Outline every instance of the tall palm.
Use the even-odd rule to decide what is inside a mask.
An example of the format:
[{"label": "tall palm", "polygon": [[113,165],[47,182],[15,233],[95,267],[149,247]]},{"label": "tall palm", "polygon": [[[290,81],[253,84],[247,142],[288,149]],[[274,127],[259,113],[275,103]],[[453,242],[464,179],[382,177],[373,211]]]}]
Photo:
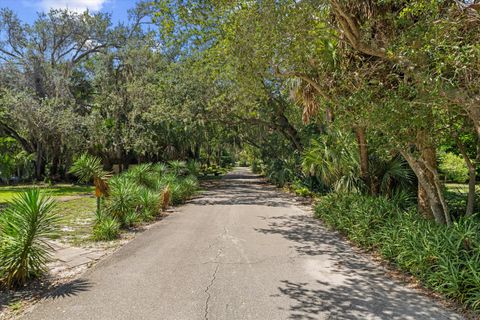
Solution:
[{"label": "tall palm", "polygon": [[80,181],[84,182],[88,182],[93,181],[95,188],[95,194],[97,201],[97,213],[100,213],[100,205],[101,197],[108,196],[109,190],[107,181],[110,176],[110,173],[104,170],[102,163],[100,158],[96,157],[90,155],[86,153],[82,155],[74,162],[69,171],[71,173],[78,177]]}]

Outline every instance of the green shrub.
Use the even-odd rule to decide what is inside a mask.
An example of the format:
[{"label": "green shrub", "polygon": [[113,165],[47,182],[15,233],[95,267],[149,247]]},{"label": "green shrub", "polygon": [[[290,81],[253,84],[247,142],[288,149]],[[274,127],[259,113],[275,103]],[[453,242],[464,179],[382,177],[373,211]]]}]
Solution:
[{"label": "green shrub", "polygon": [[109,241],[118,238],[120,230],[120,224],[114,217],[105,216],[98,219],[95,224],[93,230],[93,236],[95,240],[100,241]]},{"label": "green shrub", "polygon": [[126,176],[121,175],[115,177],[110,180],[110,195],[106,202],[105,209],[105,213],[116,219],[125,227],[125,217],[135,211],[138,203],[139,193],[139,187]]},{"label": "green shrub", "polygon": [[162,177],[162,176],[168,172],[168,166],[164,163],[158,163],[152,166],[152,173],[158,178]]},{"label": "green shrub", "polygon": [[189,174],[194,176],[198,176],[200,174],[200,170],[201,168],[199,163],[195,161],[191,160],[193,161],[189,161],[186,166]]},{"label": "green shrub", "polygon": [[449,227],[436,224],[421,217],[414,210],[406,211],[401,209],[393,202],[383,197],[374,197],[355,194],[331,194],[321,198],[315,209],[316,215],[330,225],[336,228],[357,244],[367,249],[376,249],[382,256],[396,264],[399,268],[414,275],[428,287],[468,305],[475,309],[480,309],[480,224],[476,216],[461,219]]},{"label": "green shrub", "polygon": [[260,174],[262,170],[261,169],[260,162],[257,160],[253,160],[251,164],[251,168],[253,173],[258,174]]},{"label": "green shrub", "polygon": [[469,173],[464,160],[462,157],[450,152],[446,152],[440,156],[439,169],[441,173],[445,176],[446,180],[459,183],[463,183],[468,180]]},{"label": "green shrub", "polygon": [[[195,175],[185,175],[187,166],[184,162],[178,161],[171,161],[169,170],[164,164],[155,164],[157,165],[145,164],[139,165],[122,174],[115,176],[109,180],[110,192],[109,196],[105,202],[105,207],[102,211],[102,215],[99,219],[97,232],[100,234],[98,239],[109,238],[101,236],[104,223],[113,228],[113,222],[110,220],[103,222],[103,217],[108,217],[118,222],[122,228],[127,228],[133,226],[143,221],[151,221],[159,214],[161,209],[166,209],[168,204],[162,202],[167,202],[175,205],[183,203],[194,194],[198,187],[198,181]],[[191,168],[197,165],[190,164]],[[196,169],[190,168],[193,172]]]},{"label": "green shrub", "polygon": [[299,181],[295,181],[291,186],[291,190],[297,195],[303,197],[309,197],[313,195],[313,194],[308,187],[304,185]]},{"label": "green shrub", "polygon": [[45,271],[46,265],[50,257],[51,246],[47,242],[48,238],[53,238],[56,234],[56,227],[58,220],[58,216],[54,213],[55,203],[51,198],[43,196],[38,189],[31,189],[17,196],[10,202],[5,210],[0,216],[0,279],[8,286],[21,285],[25,284],[28,279],[39,276]]},{"label": "green shrub", "polygon": [[169,162],[168,163],[168,164],[170,171],[174,174],[178,176],[180,175],[184,175],[188,174],[188,172],[187,165],[185,161],[174,160]]},{"label": "green shrub", "polygon": [[141,221],[141,217],[139,215],[136,211],[129,211],[129,212],[125,214],[120,222],[121,226],[125,228],[129,228],[135,226]]},{"label": "green shrub", "polygon": [[127,179],[139,186],[149,188],[153,188],[155,183],[152,164],[146,163],[148,164],[140,164],[133,167],[127,171],[125,175]]},{"label": "green shrub", "polygon": [[192,196],[198,188],[198,180],[193,176],[189,176],[184,178],[178,178],[174,180],[169,182],[171,193],[171,204],[176,205],[183,203]]},{"label": "green shrub", "polygon": [[140,188],[138,195],[138,204],[139,218],[143,221],[149,221],[153,220],[160,211],[160,193],[155,191],[150,190],[145,188]]}]

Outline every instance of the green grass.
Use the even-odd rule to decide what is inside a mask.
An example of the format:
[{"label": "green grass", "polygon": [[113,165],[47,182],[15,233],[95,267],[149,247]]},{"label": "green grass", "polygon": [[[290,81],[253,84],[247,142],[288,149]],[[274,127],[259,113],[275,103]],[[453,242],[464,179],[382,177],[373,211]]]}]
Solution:
[{"label": "green grass", "polygon": [[[84,186],[68,184],[59,184],[51,186],[44,184],[40,184],[36,185],[32,184],[25,185],[7,186],[0,186],[0,206],[4,206],[7,202],[17,195],[33,187],[37,187],[47,194],[59,201],[56,210],[60,216],[60,231],[57,240],[63,243],[69,243],[70,245],[79,246],[87,242],[92,240],[92,227],[94,223],[96,207],[96,199],[93,197],[95,189],[91,186]],[[84,197],[70,199],[62,198],[72,196],[82,196]]]},{"label": "green grass", "polygon": [[94,190],[92,186],[83,186],[67,184],[59,184],[54,186],[44,185],[29,185],[7,186],[0,186],[0,204],[6,202],[10,200],[16,195],[22,192],[24,192],[33,187],[38,187],[47,194],[54,197],[71,196],[85,194],[92,194]]},{"label": "green grass", "polygon": [[[468,191],[468,184],[451,183],[447,183],[445,184],[447,191],[452,192],[465,193],[465,195]],[[477,183],[476,188],[476,192],[480,192],[480,184]]]},{"label": "green grass", "polygon": [[75,246],[79,246],[92,240],[92,229],[95,221],[96,199],[93,197],[81,197],[83,198],[60,202],[59,201],[57,211],[61,217],[60,224],[60,232],[58,238],[58,240],[64,243],[68,243]]}]

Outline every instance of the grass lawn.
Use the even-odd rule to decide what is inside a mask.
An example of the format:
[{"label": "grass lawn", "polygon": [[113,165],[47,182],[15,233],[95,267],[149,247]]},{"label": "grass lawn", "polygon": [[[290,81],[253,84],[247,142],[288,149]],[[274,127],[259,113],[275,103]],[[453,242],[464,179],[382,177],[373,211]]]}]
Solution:
[{"label": "grass lawn", "polygon": [[[6,206],[6,202],[12,199],[17,195],[33,187],[37,187],[58,201],[57,211],[61,218],[59,227],[60,231],[57,240],[61,242],[76,246],[82,245],[91,240],[92,230],[92,226],[94,221],[96,208],[96,200],[94,196],[94,188],[91,186],[83,186],[68,184],[58,184],[53,186],[47,185],[33,185],[4,186],[0,186],[0,207]],[[79,198],[74,196],[82,196]]]},{"label": "grass lawn", "polygon": [[86,194],[92,194],[95,189],[91,186],[83,186],[68,184],[58,184],[53,186],[47,185],[27,185],[5,186],[0,186],[0,203],[4,203],[12,199],[16,195],[29,189],[33,187],[38,187],[47,194],[54,197],[69,196],[79,195]]},{"label": "grass lawn", "polygon": [[61,216],[60,225],[60,232],[57,240],[63,243],[68,243],[74,246],[80,246],[85,243],[91,241],[92,231],[92,227],[95,219],[96,201],[95,197],[82,197],[82,198],[58,202],[57,213]]},{"label": "grass lawn", "polygon": [[[450,183],[446,183],[447,192],[448,191],[452,192],[465,193],[465,195],[468,191],[468,184]],[[476,188],[476,192],[480,192],[480,184],[477,183]]]}]

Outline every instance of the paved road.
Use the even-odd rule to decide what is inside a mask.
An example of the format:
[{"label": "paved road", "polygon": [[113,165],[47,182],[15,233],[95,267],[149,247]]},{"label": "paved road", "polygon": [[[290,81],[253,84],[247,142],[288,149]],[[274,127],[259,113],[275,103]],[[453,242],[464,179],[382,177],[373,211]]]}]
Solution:
[{"label": "paved road", "polygon": [[462,319],[457,315],[447,311],[425,296],[388,278],[378,266],[352,251],[349,246],[323,227],[307,213],[299,209],[291,198],[278,192],[245,169],[236,169],[222,180],[216,181],[202,197],[196,199],[150,229],[89,271],[80,279],[58,290],[34,309],[24,319],[99,319],[103,320],[142,319],[187,319],[254,319],[258,320],[285,319]]}]

